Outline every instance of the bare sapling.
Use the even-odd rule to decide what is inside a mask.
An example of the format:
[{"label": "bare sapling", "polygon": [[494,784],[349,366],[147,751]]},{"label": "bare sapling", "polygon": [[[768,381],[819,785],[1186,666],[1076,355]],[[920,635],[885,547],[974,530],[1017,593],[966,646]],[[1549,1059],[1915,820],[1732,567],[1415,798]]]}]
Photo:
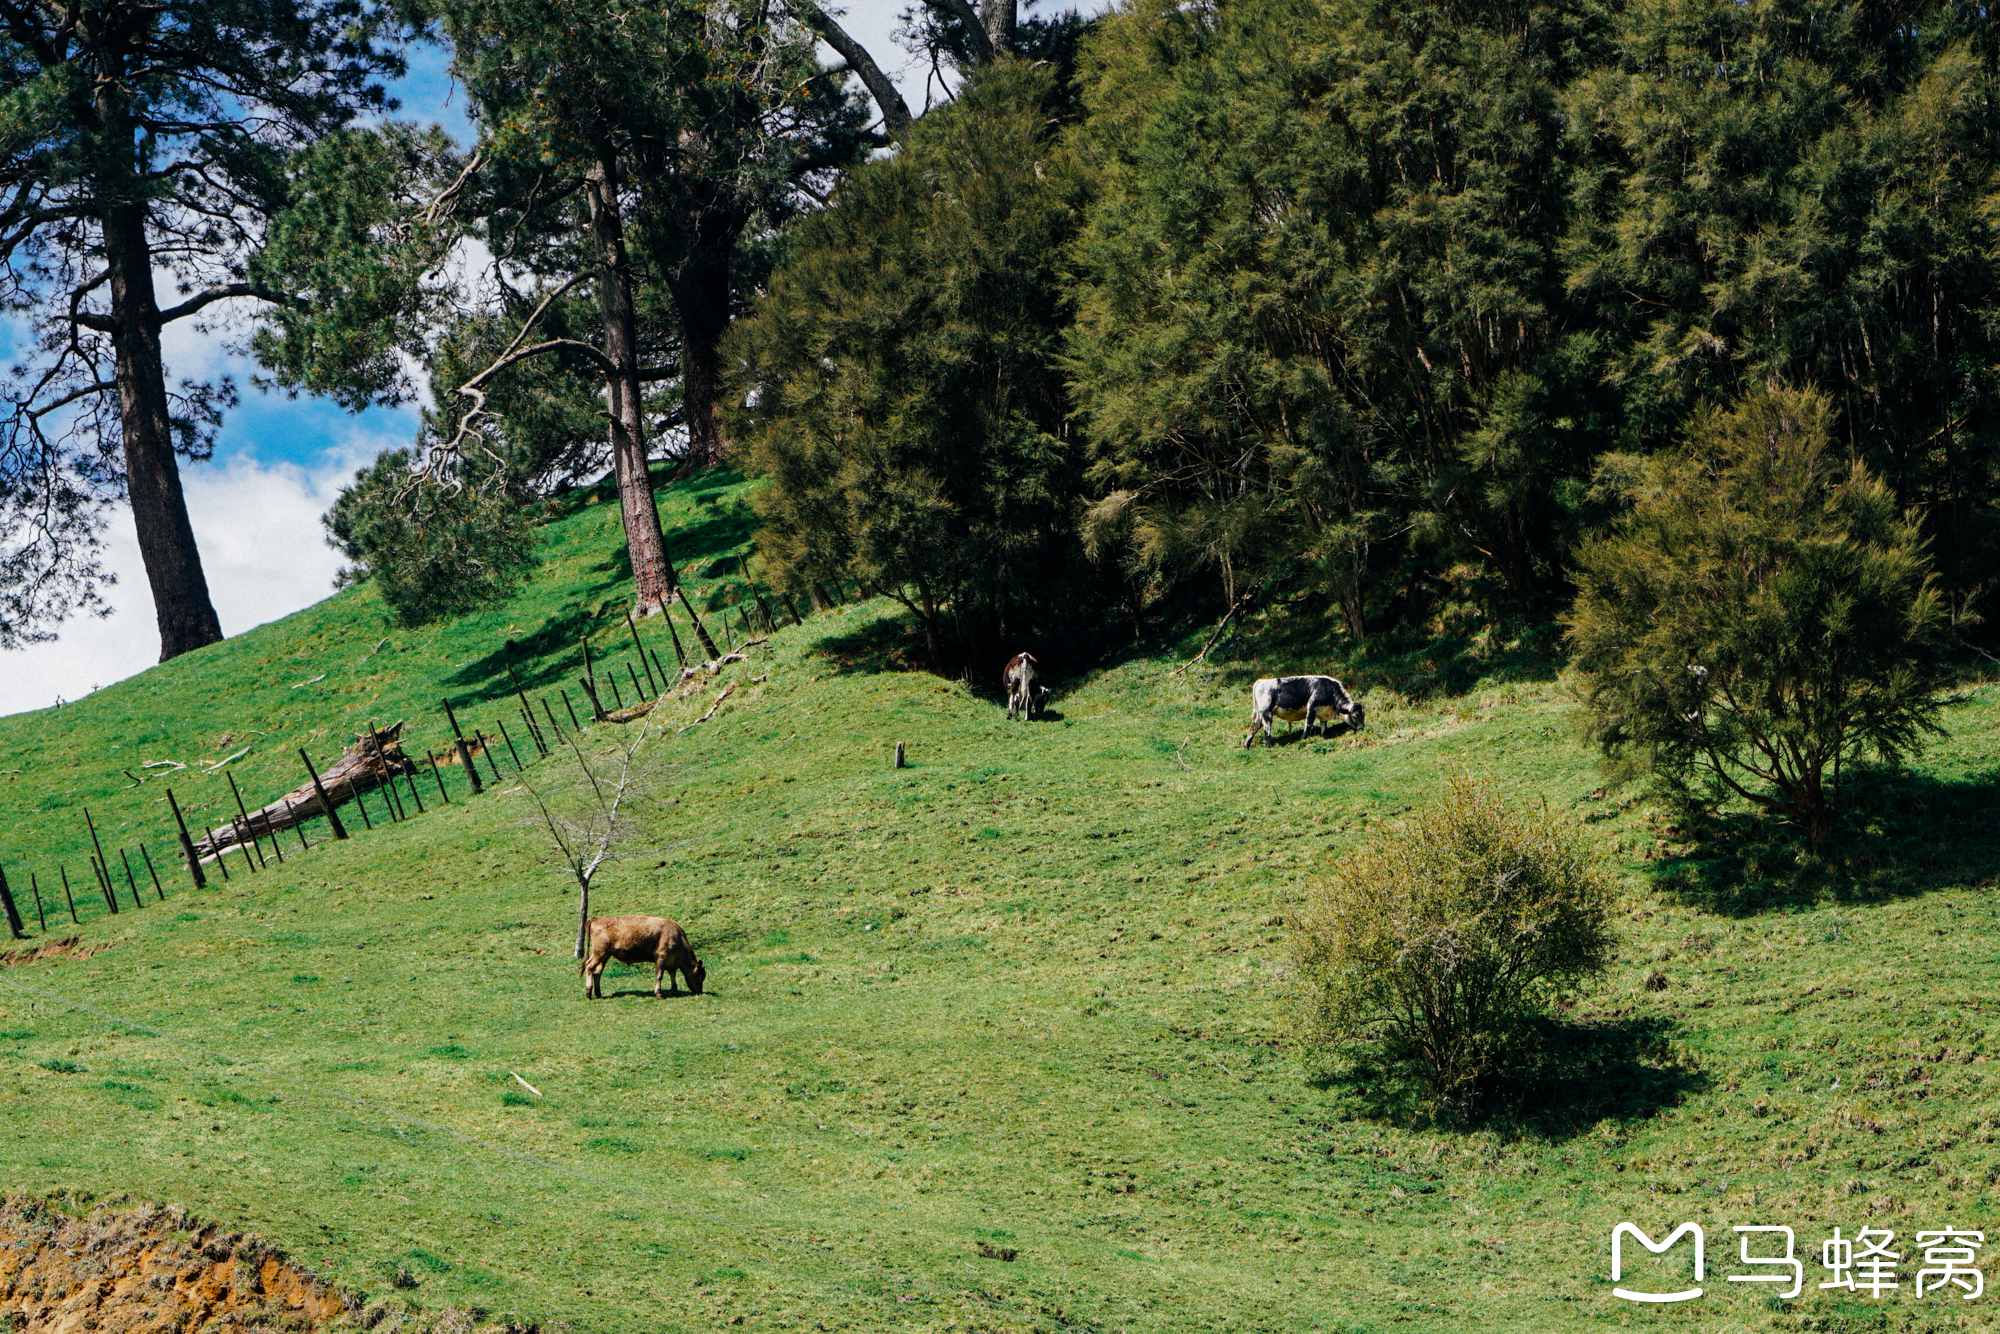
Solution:
[{"label": "bare sapling", "polygon": [[649,722],[634,732],[614,734],[592,762],[574,732],[564,738],[582,780],[565,793],[544,793],[523,775],[522,784],[536,804],[539,823],[548,836],[552,859],[576,884],[579,905],[575,957],[583,960],[587,947],[591,887],[597,874],[610,861],[616,859],[623,835],[628,832],[633,803],[642,774],[637,763],[639,751],[652,734]]}]

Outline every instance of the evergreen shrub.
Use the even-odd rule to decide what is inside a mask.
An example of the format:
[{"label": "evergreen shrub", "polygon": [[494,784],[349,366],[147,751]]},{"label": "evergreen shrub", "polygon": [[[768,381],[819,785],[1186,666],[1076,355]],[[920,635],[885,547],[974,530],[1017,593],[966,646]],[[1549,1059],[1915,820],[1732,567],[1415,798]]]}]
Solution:
[{"label": "evergreen shrub", "polygon": [[1465,1111],[1474,1103],[1482,1078],[1501,1072],[1522,1047],[1531,1022],[1607,963],[1615,939],[1608,922],[1613,890],[1569,826],[1549,809],[1512,809],[1492,785],[1463,776],[1451,780],[1437,802],[1417,812],[1395,832],[1348,855],[1311,890],[1305,911],[1293,921],[1296,992],[1305,1039],[1317,1050],[1365,1053],[1413,1074],[1426,1087],[1434,1112]]},{"label": "evergreen shrub", "polygon": [[1734,410],[1698,412],[1681,448],[1650,457],[1607,456],[1599,481],[1628,507],[1609,531],[1579,549],[1574,574],[1578,595],[1566,620],[1590,733],[1607,753],[1651,770],[1665,796],[1700,811],[1737,798],[1796,827],[1818,848],[1833,829],[1842,765],[1870,755],[1895,763],[1940,730],[1935,720],[1949,673],[1944,655],[1947,616],[1917,519],[1866,465],[1833,453],[1833,405],[1817,392],[1766,387],[1745,397]]}]

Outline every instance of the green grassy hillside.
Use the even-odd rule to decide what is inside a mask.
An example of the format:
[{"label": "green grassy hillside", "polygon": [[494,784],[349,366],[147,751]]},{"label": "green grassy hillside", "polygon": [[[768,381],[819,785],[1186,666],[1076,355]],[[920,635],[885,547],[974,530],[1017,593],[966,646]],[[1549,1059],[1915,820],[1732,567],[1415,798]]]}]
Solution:
[{"label": "green grassy hillside", "polygon": [[[0,1183],[25,1190],[131,1191],[259,1232],[375,1302],[463,1306],[586,1330],[1583,1330],[1627,1321],[1693,1330],[1975,1328],[1989,1306],[1897,1293],[1881,1304],[1808,1287],[1795,1304],[1731,1282],[1734,1223],[1790,1223],[1809,1261],[1830,1227],[1928,1228],[1996,1223],[1995,1093],[1994,764],[2000,689],[1968,687],[1918,773],[1876,782],[1872,821],[1844,862],[1803,883],[1765,847],[1689,855],[1630,794],[1605,791],[1553,681],[1514,679],[1416,703],[1376,686],[1366,736],[1242,751],[1244,682],[1310,662],[1260,658],[1255,637],[1189,680],[1144,655],[1088,673],[1060,664],[1052,713],[1022,725],[964,684],[867,670],[886,610],[875,602],[813,616],[659,714],[632,845],[599,883],[598,909],[676,915],[708,962],[710,994],[652,1001],[650,972],[613,969],[604,1003],[585,1003],[572,959],[573,893],[547,863],[526,783],[559,799],[575,767],[551,759],[453,806],[310,852],[197,893],[173,870],[165,904],[87,913],[77,948],[0,971]],[[1624,886],[1618,963],[1559,1026],[1507,1112],[1470,1130],[1409,1129],[1392,1086],[1318,1069],[1287,1042],[1283,922],[1313,871],[1467,768],[1586,821]],[[158,780],[128,785],[142,760],[177,759],[176,792],[214,813],[228,796],[197,764],[227,757],[253,803],[298,782],[297,746],[328,756],[367,720],[411,719],[416,746],[443,744],[436,697],[450,693],[469,726],[504,716],[509,662],[536,692],[577,675],[576,635],[616,655],[625,595],[611,506],[584,504],[552,524],[537,584],[495,612],[420,634],[389,629],[365,587],[57,710],[1,719],[0,843],[10,879],[65,859],[78,879],[85,803],[108,841],[164,840]],[[1655,1233],[1685,1218],[1709,1228],[1708,1295],[1684,1306],[1638,1309],[1610,1296],[1609,1229],[1628,1217]],[[676,561],[699,574],[748,539],[739,484],[663,491]],[[1669,1282],[1681,1256],[1631,1266],[1627,1283]]]}]

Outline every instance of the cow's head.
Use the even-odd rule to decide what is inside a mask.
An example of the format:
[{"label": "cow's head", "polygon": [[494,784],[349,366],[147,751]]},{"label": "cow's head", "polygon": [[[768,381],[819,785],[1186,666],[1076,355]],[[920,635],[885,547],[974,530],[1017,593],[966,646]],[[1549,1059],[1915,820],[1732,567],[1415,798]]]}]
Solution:
[{"label": "cow's head", "polygon": [[698,995],[703,992],[706,972],[704,963],[697,957],[691,969],[684,969],[683,974],[687,983],[690,993]]},{"label": "cow's head", "polygon": [[1350,703],[1346,713],[1346,720],[1350,729],[1357,732],[1364,729],[1366,725],[1366,713],[1365,708],[1358,700]]}]

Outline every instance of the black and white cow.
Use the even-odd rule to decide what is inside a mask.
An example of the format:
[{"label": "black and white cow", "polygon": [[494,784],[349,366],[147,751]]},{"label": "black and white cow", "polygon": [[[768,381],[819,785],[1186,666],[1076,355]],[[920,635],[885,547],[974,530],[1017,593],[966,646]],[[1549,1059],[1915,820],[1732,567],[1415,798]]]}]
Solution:
[{"label": "black and white cow", "polygon": [[1051,692],[1039,684],[1037,660],[1030,654],[1022,651],[1011,658],[1003,670],[1003,686],[1007,695],[1009,720],[1015,720],[1017,713],[1024,719],[1039,715]]},{"label": "black and white cow", "polygon": [[1322,675],[1258,679],[1252,687],[1252,726],[1243,744],[1250,747],[1261,728],[1267,746],[1272,744],[1272,718],[1305,722],[1305,735],[1309,737],[1315,720],[1329,726],[1337,717],[1355,732],[1365,727],[1365,707],[1353,700],[1339,680]]}]

